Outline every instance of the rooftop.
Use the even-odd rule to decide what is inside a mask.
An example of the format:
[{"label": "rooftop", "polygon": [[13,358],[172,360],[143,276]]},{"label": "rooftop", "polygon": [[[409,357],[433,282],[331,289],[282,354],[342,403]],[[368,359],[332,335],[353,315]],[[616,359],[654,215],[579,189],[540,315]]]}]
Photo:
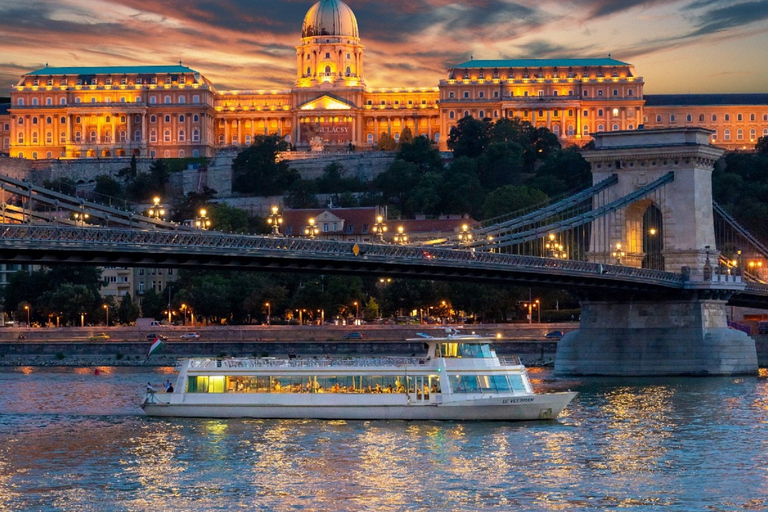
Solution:
[{"label": "rooftop", "polygon": [[586,67],[603,66],[607,67],[618,66],[630,66],[630,64],[610,58],[578,58],[576,59],[516,59],[494,60],[471,60],[454,66],[453,68],[527,68],[562,67],[566,68],[571,67]]},{"label": "rooftop", "polygon": [[133,75],[137,74],[180,73],[197,73],[196,71],[188,67],[180,65],[170,65],[166,66],[115,66],[93,67],[47,67],[27,73],[26,76],[70,75]]}]

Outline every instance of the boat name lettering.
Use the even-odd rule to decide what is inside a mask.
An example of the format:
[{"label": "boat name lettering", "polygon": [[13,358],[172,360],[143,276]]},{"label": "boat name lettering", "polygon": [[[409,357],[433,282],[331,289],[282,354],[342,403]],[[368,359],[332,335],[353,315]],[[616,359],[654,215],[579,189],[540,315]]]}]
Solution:
[{"label": "boat name lettering", "polygon": [[506,399],[501,402],[505,404],[508,403],[516,403],[533,402],[535,398],[513,398],[511,399]]}]

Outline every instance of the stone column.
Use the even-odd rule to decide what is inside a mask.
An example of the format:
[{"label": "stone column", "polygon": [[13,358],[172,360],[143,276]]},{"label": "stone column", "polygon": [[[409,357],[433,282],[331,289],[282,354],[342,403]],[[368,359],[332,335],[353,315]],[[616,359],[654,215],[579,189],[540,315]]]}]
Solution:
[{"label": "stone column", "polygon": [[568,333],[558,342],[555,369],[557,374],[586,375],[656,376],[665,375],[757,375],[758,367],[755,342],[744,332],[728,328],[726,314],[726,300],[714,294],[689,299],[681,298],[649,300],[581,301],[580,330]]}]

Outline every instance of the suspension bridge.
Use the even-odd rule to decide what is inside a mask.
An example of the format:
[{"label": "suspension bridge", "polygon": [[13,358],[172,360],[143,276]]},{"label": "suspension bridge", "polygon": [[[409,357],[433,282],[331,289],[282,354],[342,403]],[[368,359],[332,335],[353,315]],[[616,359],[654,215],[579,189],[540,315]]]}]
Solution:
[{"label": "suspension bridge", "polygon": [[568,335],[559,343],[556,370],[569,374],[723,374],[754,373],[757,369],[755,343],[742,332],[727,328],[726,304],[768,308],[768,286],[762,276],[762,262],[768,255],[766,247],[711,200],[711,171],[722,151],[709,145],[709,133],[698,128],[597,134],[595,150],[584,154],[592,166],[594,185],[528,211],[490,220],[473,227],[473,236],[454,239],[441,247],[366,243],[274,236],[252,236],[201,231],[57,193],[11,178],[0,178],[0,202],[3,223],[0,229],[0,261],[10,263],[248,269],[498,282],[555,287],[573,291],[582,301],[581,329]]}]

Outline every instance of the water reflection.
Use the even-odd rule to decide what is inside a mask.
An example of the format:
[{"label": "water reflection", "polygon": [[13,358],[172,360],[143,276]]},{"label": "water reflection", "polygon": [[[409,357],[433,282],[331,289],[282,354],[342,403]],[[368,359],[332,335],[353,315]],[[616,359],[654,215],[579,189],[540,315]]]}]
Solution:
[{"label": "water reflection", "polygon": [[31,368],[0,372],[0,510],[137,512],[238,510],[291,511],[427,510],[474,511],[543,510],[759,510],[767,507],[768,479],[764,458],[768,450],[768,379],[588,379],[559,381],[546,371],[536,374],[540,384],[577,388],[581,393],[558,421],[515,423],[401,422],[148,419],[137,408],[146,381],[163,381],[166,372],[107,368],[102,372]]}]

